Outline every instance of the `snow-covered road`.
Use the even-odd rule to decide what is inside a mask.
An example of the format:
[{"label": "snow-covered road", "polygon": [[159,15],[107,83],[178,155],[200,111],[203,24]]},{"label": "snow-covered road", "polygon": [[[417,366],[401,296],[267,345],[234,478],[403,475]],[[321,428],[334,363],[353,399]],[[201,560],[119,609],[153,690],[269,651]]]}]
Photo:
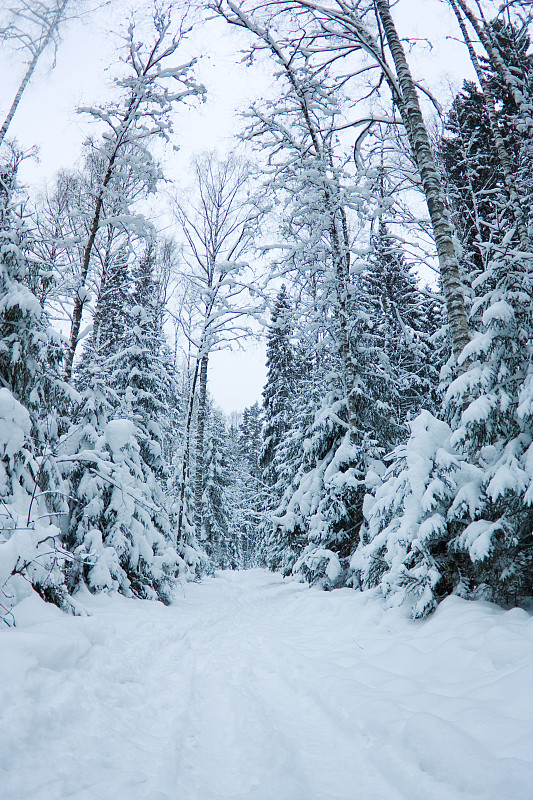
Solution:
[{"label": "snow-covered road", "polygon": [[492,606],[449,598],[428,622],[413,624],[398,611],[385,611],[379,602],[348,589],[327,593],[289,582],[262,570],[220,574],[199,584],[187,585],[171,607],[116,597],[83,597],[91,616],[72,618],[29,597],[18,609],[18,628],[1,632],[0,717],[0,797],[4,800],[371,800],[529,800],[533,797],[533,619],[523,611],[504,612]]}]

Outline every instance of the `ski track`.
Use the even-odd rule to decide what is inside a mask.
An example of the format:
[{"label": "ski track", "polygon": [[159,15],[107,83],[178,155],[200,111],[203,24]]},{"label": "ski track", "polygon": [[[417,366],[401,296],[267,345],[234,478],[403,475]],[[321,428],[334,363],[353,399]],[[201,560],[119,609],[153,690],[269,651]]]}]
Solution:
[{"label": "ski track", "polygon": [[19,628],[2,632],[0,794],[2,800],[299,800],[531,800],[533,796],[533,622],[526,612],[448,598],[428,622],[412,624],[397,610],[386,611],[378,600],[347,589],[325,594],[260,570],[223,574],[186,586],[171,607],[116,597],[83,597],[91,616],[70,618],[30,597],[19,606]]}]

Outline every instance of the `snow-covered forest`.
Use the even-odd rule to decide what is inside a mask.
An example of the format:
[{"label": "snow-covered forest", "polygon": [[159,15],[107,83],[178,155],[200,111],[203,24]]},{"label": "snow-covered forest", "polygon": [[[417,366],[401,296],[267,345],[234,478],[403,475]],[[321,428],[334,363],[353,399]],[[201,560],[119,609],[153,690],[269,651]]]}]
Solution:
[{"label": "snow-covered forest", "polygon": [[[62,26],[81,9],[70,0],[23,0],[4,12],[2,42],[27,68],[1,131],[1,266],[2,603],[4,620],[29,584],[47,600],[74,611],[77,588],[168,600],[178,578],[196,578],[215,569],[263,565],[325,587],[379,588],[392,602],[409,602],[414,617],[424,617],[451,593],[513,605],[527,603],[532,593],[533,410],[530,176],[533,121],[533,62],[530,51],[528,4],[505,3],[495,11],[449,1],[456,23],[448,35],[463,36],[478,82],[466,81],[453,97],[431,98],[432,109],[420,107],[428,91],[411,77],[408,40],[400,38],[387,4],[216,4],[193,10],[141,6],[126,20],[109,99],[79,109],[88,134],[75,169],[63,169],[45,189],[20,185],[16,174],[31,155],[8,136],[39,58],[61,45]],[[206,89],[195,76],[195,58],[182,57],[189,36],[216,14],[247,32],[246,60],[259,59],[272,70],[272,91],[242,111],[234,152],[196,156],[189,190],[168,203],[174,237],[161,233],[150,217],[158,192],[181,177],[163,174],[161,143],[176,145],[172,124],[202,101]],[[267,337],[267,378],[262,402],[226,419],[209,392],[209,357],[220,348],[237,346],[255,335]]]},{"label": "snow-covered forest", "polygon": [[[471,613],[478,633],[494,614],[525,627],[533,593],[533,60],[530,35],[533,4],[524,0],[435,0],[446,26],[435,40],[419,38],[408,0],[210,0],[193,4],[138,2],[119,16],[105,82],[90,102],[73,109],[85,143],[47,183],[23,179],[37,152],[13,133],[34,88],[47,79],[72,24],[101,19],[106,7],[86,0],[11,0],[0,9],[0,46],[16,77],[14,94],[0,106],[0,616],[6,638],[26,623],[52,625],[62,643],[49,663],[57,670],[69,646],[60,621],[100,614],[106,597],[120,611],[129,598],[149,620],[149,601],[162,601],[179,620],[179,597],[216,598],[216,574],[223,569],[228,593],[270,585],[280,615],[287,604],[315,604],[319,615],[339,604],[341,636],[352,608],[373,626],[377,614],[390,614],[399,641],[425,619],[440,641]],[[475,781],[465,765],[456,787],[388,788],[366,776],[362,796],[304,783],[217,789],[197,777],[175,788],[93,790],[67,783],[47,794],[15,784],[9,800],[27,797],[313,800],[423,797],[528,799],[533,783],[532,769],[521,745],[499,756],[521,760],[487,780],[479,751],[471,750]],[[211,90],[202,81],[201,64],[208,35],[225,37],[245,80],[260,79],[253,101],[238,109],[232,138],[215,151],[196,152],[187,168],[171,156],[180,145],[180,120],[198,115]],[[219,408],[209,372],[219,351],[246,348],[257,338],[266,342],[266,382],[257,403],[228,415]],[[447,38],[461,44],[465,77],[446,89],[419,74],[419,53],[436,75],[446,67],[431,56]],[[532,649],[530,639],[497,638],[497,668],[505,669]],[[445,779],[426,752],[419,768]],[[434,729],[413,726],[411,740],[419,742]],[[169,618],[156,602],[157,626]],[[454,747],[443,773],[456,769]],[[294,682],[300,668],[287,661]]]}]

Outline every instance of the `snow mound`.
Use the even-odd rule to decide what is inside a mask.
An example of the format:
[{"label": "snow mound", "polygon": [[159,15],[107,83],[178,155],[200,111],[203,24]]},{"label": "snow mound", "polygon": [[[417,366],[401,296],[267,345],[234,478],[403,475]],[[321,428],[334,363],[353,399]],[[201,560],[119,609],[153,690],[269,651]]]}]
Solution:
[{"label": "snow mound", "polygon": [[0,388],[0,456],[11,458],[21,450],[24,445],[26,437],[29,435],[31,427],[30,417],[28,412],[15,398],[7,388]]},{"label": "snow mound", "polygon": [[115,419],[107,422],[105,433],[105,439],[113,455],[114,461],[120,461],[125,457],[121,450],[129,443],[130,437],[134,435],[135,429],[134,423],[126,419]]}]

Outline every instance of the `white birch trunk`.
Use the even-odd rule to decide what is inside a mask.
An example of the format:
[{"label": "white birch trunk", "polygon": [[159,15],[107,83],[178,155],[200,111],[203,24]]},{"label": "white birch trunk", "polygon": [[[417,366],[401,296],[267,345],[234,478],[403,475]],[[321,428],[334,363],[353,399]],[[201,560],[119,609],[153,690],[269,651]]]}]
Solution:
[{"label": "white birch trunk", "polygon": [[[376,7],[394,63],[401,95],[396,101],[405,126],[413,155],[419,171],[433,230],[438,257],[443,295],[445,299],[449,323],[452,348],[456,361],[469,341],[469,331],[463,291],[460,279],[458,262],[453,242],[452,231],[447,212],[444,192],[429,140],[422,114],[415,85],[408,65],[403,47],[391,15],[388,0],[375,0]],[[460,369],[466,368],[464,363]]]},{"label": "white birch trunk", "polygon": [[207,384],[208,362],[208,355],[204,355],[201,360],[200,371],[200,380],[198,400],[196,440],[195,488],[195,525],[197,536],[201,537],[202,533],[203,513],[204,466],[204,440],[206,416]]}]

